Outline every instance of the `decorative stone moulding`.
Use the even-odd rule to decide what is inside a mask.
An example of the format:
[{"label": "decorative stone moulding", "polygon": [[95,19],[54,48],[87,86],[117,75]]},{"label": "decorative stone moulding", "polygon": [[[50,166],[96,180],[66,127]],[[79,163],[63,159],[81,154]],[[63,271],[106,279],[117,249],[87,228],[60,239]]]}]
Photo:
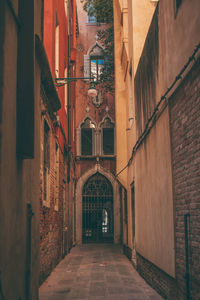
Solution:
[{"label": "decorative stone moulding", "polygon": [[90,98],[94,106],[98,108],[98,107],[102,106],[101,105],[104,101],[103,95],[101,91],[100,93],[99,90],[97,96],[91,96]]}]

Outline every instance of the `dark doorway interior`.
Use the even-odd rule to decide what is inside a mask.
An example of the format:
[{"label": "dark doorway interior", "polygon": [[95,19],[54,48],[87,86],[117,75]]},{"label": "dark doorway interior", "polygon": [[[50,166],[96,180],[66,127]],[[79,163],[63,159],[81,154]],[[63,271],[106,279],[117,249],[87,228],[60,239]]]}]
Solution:
[{"label": "dark doorway interior", "polygon": [[113,191],[111,183],[104,176],[99,173],[97,173],[90,178],[85,184],[83,188],[82,199],[82,235],[83,243],[104,243],[113,242]]}]

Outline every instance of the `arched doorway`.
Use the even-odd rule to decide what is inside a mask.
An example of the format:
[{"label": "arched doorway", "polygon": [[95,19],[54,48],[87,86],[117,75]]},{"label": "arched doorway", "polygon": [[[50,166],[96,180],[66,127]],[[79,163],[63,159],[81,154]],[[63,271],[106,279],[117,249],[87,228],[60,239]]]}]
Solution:
[{"label": "arched doorway", "polygon": [[85,243],[94,242],[100,243],[113,242],[113,189],[111,184],[108,179],[99,173],[96,173],[87,180],[83,187],[82,194],[82,241]]}]

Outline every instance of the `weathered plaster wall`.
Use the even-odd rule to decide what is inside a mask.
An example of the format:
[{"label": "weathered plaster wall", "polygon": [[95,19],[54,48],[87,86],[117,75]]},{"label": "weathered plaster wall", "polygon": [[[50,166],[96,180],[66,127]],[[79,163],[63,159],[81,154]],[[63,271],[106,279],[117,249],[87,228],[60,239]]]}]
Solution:
[{"label": "weathered plaster wall", "polygon": [[142,52],[146,38],[152,19],[155,9],[157,3],[154,3],[150,1],[140,0],[142,1],[129,1],[129,7],[132,11],[132,27],[133,31],[129,30],[129,40],[131,36],[131,38],[133,45],[133,51],[130,56],[134,57],[133,58],[134,67],[133,70],[133,74],[135,74],[137,70],[137,68]]},{"label": "weathered plaster wall", "polygon": [[[121,23],[121,18],[122,8],[117,0],[114,0],[114,25],[115,29],[114,33],[115,51],[115,105],[116,113],[115,111],[116,119],[116,153],[117,157],[116,168],[116,173],[120,172],[124,168],[127,163],[127,138],[126,134],[127,124],[127,98],[128,96],[126,86],[124,79],[125,76],[123,67],[121,63],[122,57],[123,32],[123,30]],[[119,175],[119,179],[122,184],[127,188],[127,170]],[[127,62],[126,58],[124,58],[126,64]]]},{"label": "weathered plaster wall", "polygon": [[149,136],[141,147],[137,154],[135,162],[136,167],[135,174],[135,195],[136,201],[135,205],[136,219],[136,250],[143,256],[155,264],[167,273],[174,277],[175,273],[174,248],[174,233],[172,183],[170,143],[169,134],[169,123],[168,110],[166,110],[158,121],[156,125]]},{"label": "weathered plaster wall", "polygon": [[[140,148],[135,157],[135,195],[136,201],[135,205],[136,221],[136,251],[159,267],[171,276],[175,276],[174,245],[174,236],[173,205],[172,190],[171,157],[168,109],[166,110],[157,122],[153,129]],[[136,117],[136,125],[138,138],[144,130],[148,120],[152,114],[156,104],[158,72],[159,66],[159,41],[158,18],[158,8],[154,15],[145,43],[135,77],[135,95]]]},{"label": "weathered plaster wall", "polygon": [[[28,250],[27,242],[28,238],[27,231],[27,202],[31,203],[34,214],[32,219],[31,248],[30,293],[31,295],[29,299],[37,299],[38,295],[39,247],[39,205],[38,201],[39,193],[39,149],[40,131],[39,133],[40,115],[39,97],[40,91],[40,69],[36,59],[35,62],[35,88],[34,109],[35,113],[34,118],[35,122],[34,131],[34,159],[21,160],[16,155],[16,126],[17,122],[16,118],[17,102],[17,45],[18,39],[16,22],[7,4],[1,2],[0,9],[5,18],[1,28],[4,33],[4,42],[0,45],[4,61],[4,65],[0,65],[2,78],[1,85],[2,95],[1,145],[0,153],[1,157],[0,174],[1,174],[0,185],[0,209],[1,213],[0,224],[0,295],[1,299],[25,299],[27,274],[27,256]],[[40,24],[41,16],[39,12],[41,11],[41,0],[35,1],[35,13],[40,15],[35,20],[35,33],[40,34]],[[13,1],[16,15],[18,14],[17,9],[17,1]]]},{"label": "weathered plaster wall", "polygon": [[161,93],[168,88],[175,78],[179,72],[183,67],[196,46],[199,42],[199,32],[198,28],[200,28],[199,7],[199,0],[192,0],[190,1],[183,1],[177,13],[175,13],[174,1],[160,1],[159,6],[159,27],[160,53],[159,88]]}]

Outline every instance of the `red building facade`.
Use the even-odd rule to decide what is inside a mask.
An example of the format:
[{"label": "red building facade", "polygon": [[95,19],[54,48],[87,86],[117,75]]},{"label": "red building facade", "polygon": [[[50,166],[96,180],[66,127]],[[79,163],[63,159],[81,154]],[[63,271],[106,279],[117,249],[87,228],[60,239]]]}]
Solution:
[{"label": "red building facade", "polygon": [[[99,78],[103,67],[110,62],[106,56],[104,47],[97,35],[98,30],[103,30],[107,28],[107,24],[97,22],[96,18],[87,14],[83,7],[83,3],[77,2],[78,29],[77,44],[77,57],[76,61],[77,77],[85,79],[78,80],[76,86],[76,176],[77,180],[76,185],[76,243],[99,242],[119,242],[120,238],[120,230],[119,213],[113,214],[118,211],[120,206],[119,201],[118,184],[115,177],[115,115],[114,94],[110,92],[105,91],[104,86],[99,84]],[[97,92],[97,96],[88,96],[88,90],[92,81],[94,81]]]},{"label": "red building facade", "polygon": [[[73,156],[74,150],[73,127],[75,112],[74,114],[75,107],[74,103],[75,99],[75,84],[72,82],[68,82],[58,79],[63,78],[75,77],[75,62],[76,24],[76,6],[75,1],[62,1],[44,0],[43,11],[43,55],[46,60],[47,77],[41,76],[41,120],[40,133],[41,139],[40,172],[40,284],[44,280],[61,259],[71,249],[73,242],[73,225],[74,207],[73,203],[74,197],[74,169]],[[49,91],[53,84],[57,92],[53,95]]]}]

